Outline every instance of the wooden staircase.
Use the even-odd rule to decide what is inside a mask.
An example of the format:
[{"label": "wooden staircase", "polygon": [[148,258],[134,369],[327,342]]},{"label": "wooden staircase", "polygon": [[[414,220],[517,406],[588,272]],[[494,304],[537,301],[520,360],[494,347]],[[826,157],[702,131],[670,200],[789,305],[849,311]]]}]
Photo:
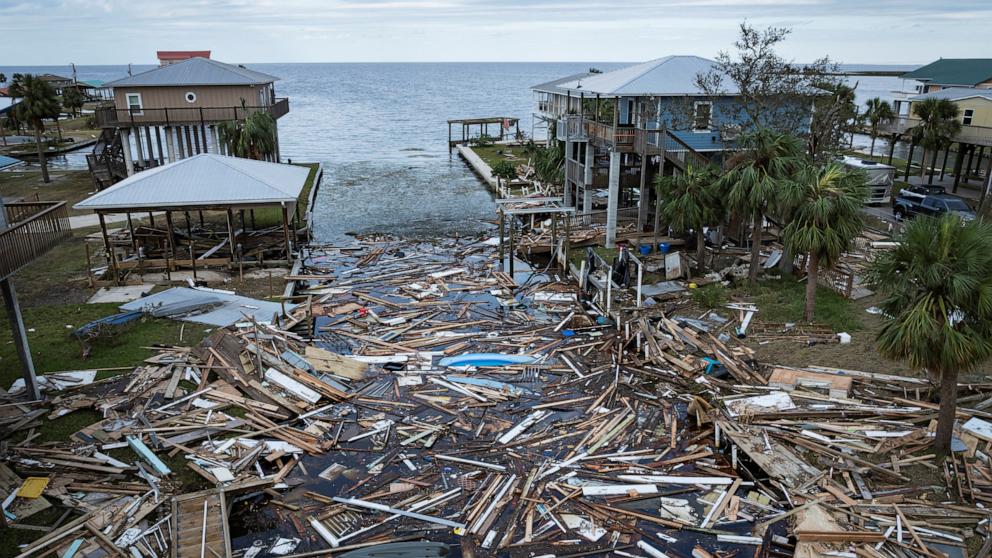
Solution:
[{"label": "wooden staircase", "polygon": [[128,176],[124,159],[123,146],[118,128],[103,128],[101,134],[93,148],[93,152],[86,156],[88,167],[97,189],[101,190]]},{"label": "wooden staircase", "polygon": [[665,133],[665,139],[669,142],[667,145],[675,144],[676,149],[665,149],[665,154],[666,164],[671,164],[673,168],[677,170],[681,173],[685,172],[687,166],[691,166],[695,168],[701,168],[712,164],[709,158],[701,152],[697,151],[673,134]]}]

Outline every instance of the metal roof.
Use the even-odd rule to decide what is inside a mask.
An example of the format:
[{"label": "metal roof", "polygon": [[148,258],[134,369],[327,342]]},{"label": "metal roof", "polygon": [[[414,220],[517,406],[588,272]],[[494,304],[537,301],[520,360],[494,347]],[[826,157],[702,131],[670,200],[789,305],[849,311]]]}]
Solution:
[{"label": "metal roof", "polygon": [[941,59],[902,75],[903,79],[913,79],[933,84],[973,86],[988,80],[992,78],[992,59],[987,58],[983,59]]},{"label": "metal roof", "polygon": [[[667,96],[700,95],[706,94],[696,84],[697,75],[707,73],[715,67],[715,61],[695,56],[673,55],[599,74],[591,74],[564,82],[548,82],[562,92],[569,92],[573,95],[584,93],[592,95],[623,96]],[[728,94],[735,94],[737,90],[728,84]]]},{"label": "metal roof", "polygon": [[5,97],[0,97],[0,114],[4,114],[11,110],[11,109],[21,102],[21,98],[11,97],[7,97],[3,96]]},{"label": "metal roof", "polygon": [[910,101],[916,101],[928,99],[945,99],[953,101],[979,97],[992,101],[992,90],[988,89],[969,88],[961,87],[953,87],[944,89],[910,97]]},{"label": "metal roof", "polygon": [[176,319],[221,327],[225,327],[243,321],[247,321],[246,315],[253,317],[258,323],[270,323],[274,315],[282,314],[282,304],[245,297],[214,289],[195,289],[184,287],[175,287],[122,305],[118,308],[127,311],[151,311],[158,307],[186,304],[194,306],[200,303],[208,306],[200,312],[182,316],[176,316]]},{"label": "metal roof", "polygon": [[591,72],[583,72],[574,74],[551,81],[536,85],[531,87],[531,90],[555,93],[564,93],[568,90],[563,88],[560,85],[567,83],[576,81],[592,75],[599,75]]},{"label": "metal roof", "polygon": [[98,211],[148,209],[168,209],[188,207],[241,207],[267,205],[295,204],[309,176],[310,168],[205,153],[138,173],[76,204],[74,208]]},{"label": "metal roof", "polygon": [[25,162],[5,155],[0,155],[0,169],[3,169],[23,164]]},{"label": "metal roof", "polygon": [[195,57],[184,61],[160,67],[125,78],[107,83],[106,87],[119,87],[134,86],[145,87],[168,86],[217,85],[254,85],[272,83],[280,78],[238,66],[200,57]]}]

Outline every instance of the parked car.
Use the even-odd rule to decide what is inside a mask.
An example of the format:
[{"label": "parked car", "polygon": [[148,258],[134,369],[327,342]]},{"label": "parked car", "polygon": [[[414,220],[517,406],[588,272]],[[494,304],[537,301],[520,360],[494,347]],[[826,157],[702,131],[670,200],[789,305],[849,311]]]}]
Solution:
[{"label": "parked car", "polygon": [[972,220],[976,219],[976,214],[963,198],[945,193],[930,193],[924,194],[917,191],[908,191],[904,189],[897,198],[893,210],[894,217],[898,220],[917,215],[941,215],[947,213],[955,213],[965,220]]}]

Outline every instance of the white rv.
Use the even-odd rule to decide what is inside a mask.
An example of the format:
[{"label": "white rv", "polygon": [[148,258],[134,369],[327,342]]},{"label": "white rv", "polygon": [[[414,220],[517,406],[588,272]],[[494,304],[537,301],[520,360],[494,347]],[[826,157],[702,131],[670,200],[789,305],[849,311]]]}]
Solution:
[{"label": "white rv", "polygon": [[894,166],[867,160],[863,160],[855,157],[845,156],[841,162],[847,167],[860,170],[865,173],[867,179],[866,183],[869,193],[866,204],[885,204],[890,203],[892,186],[896,170]]}]

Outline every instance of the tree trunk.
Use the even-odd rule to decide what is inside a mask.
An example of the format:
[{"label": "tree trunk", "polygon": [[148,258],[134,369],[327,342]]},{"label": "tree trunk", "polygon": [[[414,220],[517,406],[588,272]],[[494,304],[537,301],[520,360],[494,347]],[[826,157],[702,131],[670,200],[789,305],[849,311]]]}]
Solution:
[{"label": "tree trunk", "polygon": [[873,160],[874,154],[874,149],[876,137],[873,135],[871,136],[870,153],[870,158],[872,158]]},{"label": "tree trunk", "polygon": [[6,130],[3,124],[3,120],[4,116],[0,115],[0,138],[2,138],[2,144],[3,146],[7,146]]},{"label": "tree trunk", "polygon": [[55,117],[55,122],[57,130],[60,145],[63,141],[62,133],[58,116]]},{"label": "tree trunk", "polygon": [[778,266],[780,273],[784,276],[791,276],[794,272],[794,254],[788,246],[783,246],[782,256]]},{"label": "tree trunk", "polygon": [[705,269],[705,237],[702,228],[696,230],[697,242],[697,274],[702,275]]},{"label": "tree trunk", "polygon": [[43,180],[44,183],[50,183],[51,181],[49,176],[45,154],[45,150],[42,145],[41,131],[39,127],[35,127],[35,133],[36,145],[39,161],[41,167]]},{"label": "tree trunk", "polygon": [[753,285],[757,280],[758,271],[760,267],[760,253],[762,230],[761,231],[762,217],[762,212],[759,210],[754,210],[751,235],[751,255],[749,269],[749,283]]},{"label": "tree trunk", "polygon": [[928,149],[924,147],[921,156],[921,172],[920,170],[921,184],[926,177],[927,161]]},{"label": "tree trunk", "polygon": [[934,447],[938,463],[951,454],[951,439],[955,418],[957,391],[957,369],[952,367],[948,370],[940,371],[940,402],[938,416],[938,422],[935,434]]},{"label": "tree trunk", "polygon": [[819,260],[819,254],[814,251],[809,254],[805,300],[804,320],[807,322],[812,322],[815,308],[815,297],[817,284]]}]

